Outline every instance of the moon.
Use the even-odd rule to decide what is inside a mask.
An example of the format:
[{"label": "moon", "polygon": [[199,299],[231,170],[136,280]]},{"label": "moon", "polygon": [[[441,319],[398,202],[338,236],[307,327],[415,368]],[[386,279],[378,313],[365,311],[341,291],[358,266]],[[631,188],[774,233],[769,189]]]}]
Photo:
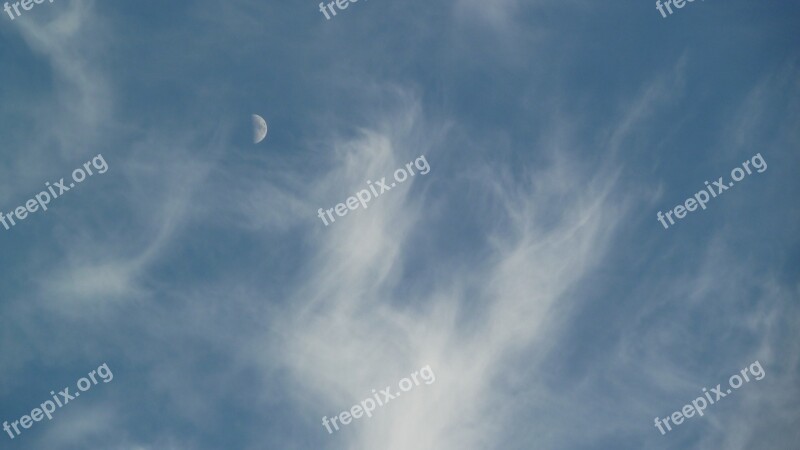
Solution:
[{"label": "moon", "polygon": [[254,144],[260,143],[267,135],[268,129],[266,121],[260,116],[256,114],[252,114],[253,132],[253,140]]}]

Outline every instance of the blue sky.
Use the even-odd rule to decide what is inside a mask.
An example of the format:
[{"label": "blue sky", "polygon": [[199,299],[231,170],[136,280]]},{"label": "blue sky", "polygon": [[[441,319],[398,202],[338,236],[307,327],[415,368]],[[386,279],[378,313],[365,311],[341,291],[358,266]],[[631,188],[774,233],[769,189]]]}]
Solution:
[{"label": "blue sky", "polygon": [[[390,449],[790,449],[797,443],[800,402],[799,178],[800,158],[800,6],[795,2],[693,2],[664,19],[648,1],[456,0],[452,2],[360,0],[328,22],[313,2],[236,1],[137,2],[58,0],[0,20],[0,211],[7,213],[100,153],[109,166],[0,236],[0,422],[16,420],[105,362],[115,375],[14,439],[2,434],[1,449]],[[428,364],[437,379],[330,435],[320,422],[331,417]],[[662,436],[653,424],[758,359],[767,374]],[[423,154],[431,168],[326,228],[316,215],[319,208],[329,208]],[[666,230],[655,218],[759,152],[768,165]],[[252,113],[267,119],[270,135],[257,146],[250,141]]]}]

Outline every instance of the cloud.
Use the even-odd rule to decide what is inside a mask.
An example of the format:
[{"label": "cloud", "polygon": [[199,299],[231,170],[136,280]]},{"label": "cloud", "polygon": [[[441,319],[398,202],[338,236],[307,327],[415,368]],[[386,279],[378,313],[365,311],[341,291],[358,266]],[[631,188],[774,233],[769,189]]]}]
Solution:
[{"label": "cloud", "polygon": [[[509,357],[531,346],[544,346],[558,310],[570,302],[566,292],[596,266],[617,223],[625,215],[624,200],[611,198],[617,174],[585,167],[572,154],[552,152],[550,165],[514,175],[499,166],[472,167],[469,176],[449,180],[436,164],[445,164],[438,150],[408,146],[409,141],[419,142],[418,135],[431,132],[429,142],[437,141],[436,125],[412,102],[405,102],[406,108],[376,113],[380,124],[352,138],[332,143],[336,157],[328,175],[318,178],[311,191],[346,195],[367,179],[375,179],[423,152],[433,167],[429,175],[417,177],[370,203],[370,208],[345,217],[311,235],[314,251],[303,271],[303,285],[296,286],[287,305],[276,310],[271,327],[282,339],[259,357],[268,373],[284,365],[292,372],[292,390],[306,415],[330,416],[369,396],[372,388],[383,388],[428,363],[437,375],[437,383],[383,408],[374,418],[350,424],[348,434],[336,438],[350,440],[349,448],[477,448],[497,440],[498,424],[483,421],[483,408],[490,408],[504,390],[495,384]],[[437,282],[429,292],[408,287],[407,261],[421,250],[426,256],[422,270],[433,270],[440,248],[416,249],[414,240],[426,230],[442,228],[431,219],[439,216],[425,205],[439,205],[436,190],[425,186],[456,183],[456,189],[472,185],[488,194],[472,208],[489,212],[484,241],[467,244],[484,257],[473,260],[470,268],[437,271]]]}]

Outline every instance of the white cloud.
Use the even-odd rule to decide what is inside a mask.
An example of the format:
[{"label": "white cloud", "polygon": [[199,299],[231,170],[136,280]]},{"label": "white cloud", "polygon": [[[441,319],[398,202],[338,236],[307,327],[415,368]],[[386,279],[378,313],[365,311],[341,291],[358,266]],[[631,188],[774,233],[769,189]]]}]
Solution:
[{"label": "white cloud", "polygon": [[[614,228],[624,213],[624,199],[611,199],[615,173],[593,173],[567,155],[553,156],[552,166],[526,172],[522,180],[507,174],[499,167],[473,167],[474,173],[459,180],[442,179],[445,170],[436,171],[437,151],[407,145],[423,130],[438,129],[414,106],[399,113],[408,120],[398,121],[392,112],[383,112],[383,124],[411,123],[397,131],[388,125],[333,145],[337,155],[330,173],[314,183],[314,192],[352,192],[366,180],[384,175],[420,153],[427,154],[432,168],[429,175],[412,179],[414,184],[476,183],[491,195],[473,206],[480,210],[494,203],[501,205],[486,222],[510,223],[510,229],[492,227],[484,242],[474,243],[476,250],[488,247],[487,259],[469,270],[439,271],[440,284],[433,292],[408,294],[404,263],[414,245],[413,236],[431,225],[426,205],[437,204],[435,189],[426,191],[424,197],[410,194],[422,192],[409,183],[374,200],[368,209],[355,212],[312,235],[314,254],[305,270],[303,285],[296,288],[287,307],[276,312],[271,328],[283,336],[276,353],[261,354],[266,369],[286,363],[297,383],[292,386],[306,414],[333,415],[368,396],[373,388],[381,388],[430,363],[438,381],[382,408],[375,417],[348,425],[353,434],[350,448],[434,448],[441,449],[481,448],[482,443],[495,442],[499,423],[487,422],[483,408],[490,408],[503,390],[494,384],[508,357],[531,345],[543,345],[555,311],[570,301],[564,294],[598,262]],[[467,291],[474,303],[467,302]]]}]

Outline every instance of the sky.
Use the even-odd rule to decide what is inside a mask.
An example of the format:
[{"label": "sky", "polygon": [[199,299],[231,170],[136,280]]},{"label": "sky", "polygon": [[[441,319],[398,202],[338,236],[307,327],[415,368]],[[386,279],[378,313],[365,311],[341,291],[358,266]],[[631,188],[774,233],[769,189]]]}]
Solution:
[{"label": "sky", "polygon": [[[694,1],[664,17],[652,2],[568,0],[357,1],[327,20],[314,1],[192,0],[186,2],[58,0],[0,16],[0,211],[16,223],[0,233],[0,420],[20,427],[0,433],[0,449],[215,450],[311,449],[396,450],[796,449],[800,411],[800,152],[800,3],[789,1]],[[347,424],[340,414],[409,377],[424,368],[436,376]],[[699,414],[676,419],[663,434],[655,420],[670,416],[749,367],[750,379]],[[335,206],[416,161],[416,174],[341,217]],[[751,173],[692,212],[674,210],[747,162]],[[24,205],[62,180],[75,185],[37,210]],[[55,408],[51,419],[33,414],[65,388],[83,395]],[[266,140],[252,142],[251,114],[261,115],[270,126]],[[329,432],[324,421],[339,417],[339,429]],[[75,169],[93,174],[74,184]]]}]

